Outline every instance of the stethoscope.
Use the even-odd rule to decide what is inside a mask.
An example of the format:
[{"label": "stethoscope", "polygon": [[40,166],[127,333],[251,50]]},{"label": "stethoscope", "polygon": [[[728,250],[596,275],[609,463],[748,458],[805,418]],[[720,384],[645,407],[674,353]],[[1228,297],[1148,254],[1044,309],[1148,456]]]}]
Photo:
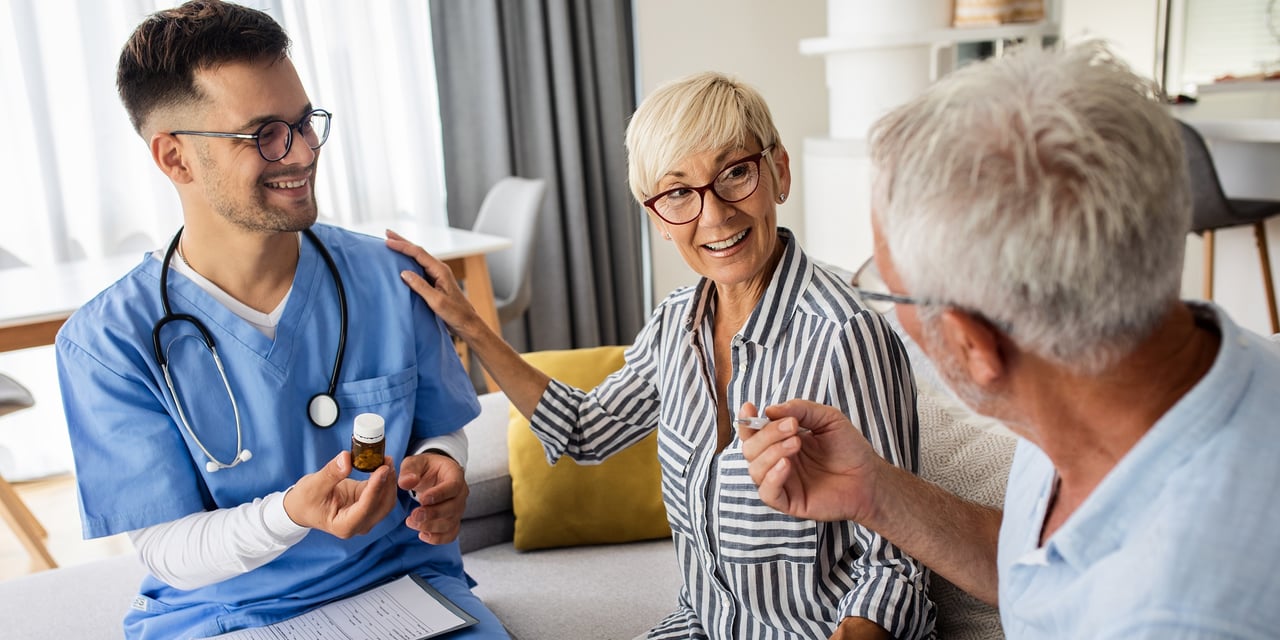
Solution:
[{"label": "stethoscope", "polygon": [[[153,343],[155,355],[175,404],[182,425],[195,443],[209,460],[204,467],[210,473],[229,468],[251,459],[252,452],[243,446],[241,421],[236,400],[211,334],[200,320],[189,314],[173,314],[167,293],[167,279],[171,260],[179,245],[183,229],[180,228],[169,245],[162,261],[160,281],[160,294],[164,315],[153,327]],[[191,427],[175,388],[168,365],[167,351],[161,349],[160,332],[167,323],[186,321],[198,330],[213,359],[231,403],[235,420],[236,438],[236,454],[230,463],[221,462],[207,449]],[[326,264],[335,285],[340,308],[340,330],[337,350],[327,392],[317,394],[309,400],[307,411],[309,419],[316,427],[329,428],[337,422],[339,410],[335,394],[344,356],[348,317],[344,286],[338,270],[329,252],[309,228],[302,232],[316,248]]]}]

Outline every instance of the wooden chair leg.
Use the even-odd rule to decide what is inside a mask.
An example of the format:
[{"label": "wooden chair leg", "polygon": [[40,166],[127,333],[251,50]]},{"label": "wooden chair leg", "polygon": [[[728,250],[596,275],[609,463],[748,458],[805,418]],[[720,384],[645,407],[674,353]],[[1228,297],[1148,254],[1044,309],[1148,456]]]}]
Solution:
[{"label": "wooden chair leg", "polygon": [[1272,333],[1280,333],[1280,319],[1277,312],[1277,305],[1270,260],[1265,225],[1265,221],[1254,222],[1255,237],[1258,248],[1269,315],[1270,324]]},{"label": "wooden chair leg", "polygon": [[17,493],[4,478],[0,475],[0,513],[26,549],[36,570],[57,568],[56,564],[43,542],[47,534]]},{"label": "wooden chair leg", "polygon": [[1204,258],[1203,273],[1203,285],[1204,299],[1208,301],[1213,300],[1214,257],[1214,230],[1207,230],[1202,233],[1204,250],[1203,253]]}]

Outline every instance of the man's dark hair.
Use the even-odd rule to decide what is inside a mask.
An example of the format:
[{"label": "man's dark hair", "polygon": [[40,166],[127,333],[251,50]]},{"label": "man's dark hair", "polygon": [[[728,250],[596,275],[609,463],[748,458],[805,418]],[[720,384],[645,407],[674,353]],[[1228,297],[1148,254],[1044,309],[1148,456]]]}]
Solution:
[{"label": "man's dark hair", "polygon": [[135,30],[122,50],[117,67],[117,88],[135,130],[141,133],[146,118],[157,108],[193,102],[203,98],[194,81],[194,72],[231,62],[251,61],[266,58],[280,59],[287,55],[290,42],[288,36],[276,21],[264,12],[217,0],[192,0],[176,8],[160,11],[148,16]]}]

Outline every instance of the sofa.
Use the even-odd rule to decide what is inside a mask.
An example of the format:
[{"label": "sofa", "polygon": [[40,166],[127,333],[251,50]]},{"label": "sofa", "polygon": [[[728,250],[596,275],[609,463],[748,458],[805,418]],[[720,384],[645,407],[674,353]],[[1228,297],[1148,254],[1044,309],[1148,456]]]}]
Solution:
[{"label": "sofa", "polygon": [[[518,640],[633,639],[674,609],[681,581],[670,539],[521,551],[513,547],[514,519],[508,457],[508,401],[500,392],[481,396],[482,414],[466,428],[471,443],[467,477],[471,490],[459,540],[467,572],[477,581],[476,591]],[[145,571],[131,554],[0,582],[0,618],[4,619],[3,637],[28,639],[53,638],[104,639],[122,637],[120,621]],[[922,475],[967,498],[992,505],[1000,504],[1014,440],[997,425],[974,418],[930,379],[918,372]],[[935,576],[931,594],[939,606],[938,637],[964,640],[1001,637],[997,614]]]}]

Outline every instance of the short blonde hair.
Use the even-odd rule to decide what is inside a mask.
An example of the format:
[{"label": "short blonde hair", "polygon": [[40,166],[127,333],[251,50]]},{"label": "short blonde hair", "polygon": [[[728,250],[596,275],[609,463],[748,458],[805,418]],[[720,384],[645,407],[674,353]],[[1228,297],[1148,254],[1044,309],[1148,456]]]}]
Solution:
[{"label": "short blonde hair", "polygon": [[670,82],[660,87],[647,97],[632,116],[626,131],[629,185],[636,200],[641,202],[653,195],[660,180],[678,162],[691,154],[727,148],[747,148],[754,141],[765,147],[779,144],[779,137],[767,104],[757,90],[724,74],[713,72],[703,72]]}]

